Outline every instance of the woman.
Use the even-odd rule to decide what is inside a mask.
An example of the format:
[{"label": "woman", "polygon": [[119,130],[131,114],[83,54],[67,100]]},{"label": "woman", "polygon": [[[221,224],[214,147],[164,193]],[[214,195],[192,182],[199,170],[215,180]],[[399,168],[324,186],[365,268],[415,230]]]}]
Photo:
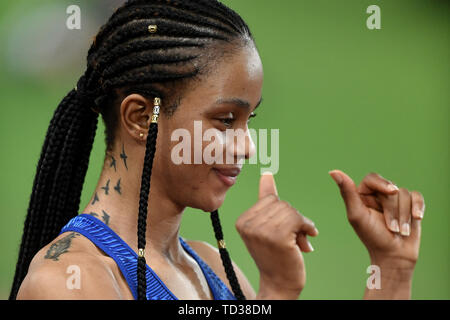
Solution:
[{"label": "woman", "polygon": [[[234,183],[242,167],[241,162],[253,154],[254,146],[248,133],[248,122],[261,100],[263,77],[262,64],[249,28],[239,15],[215,0],[181,1],[131,0],[115,12],[96,37],[89,51],[87,69],[75,88],[60,103],[51,121],[39,161],[28,212],[13,286],[10,298],[31,299],[298,299],[306,281],[302,253],[313,250],[306,237],[319,234],[314,224],[278,196],[272,175],[261,176],[258,202],[238,218],[236,226],[260,272],[260,286],[257,294],[242,272],[231,260],[225,248],[217,209],[222,205],[226,192]],[[418,254],[420,235],[420,220],[423,216],[424,204],[420,193],[397,188],[389,181],[376,174],[369,174],[358,187],[340,170],[329,172],[339,186],[346,205],[349,220],[368,249],[373,263],[382,268],[381,290],[366,290],[366,298],[409,298],[413,270]],[[194,135],[194,121],[201,121],[203,130],[221,131],[242,129],[246,137],[235,145],[224,147],[224,154],[233,157],[233,164],[175,164],[171,157],[176,141],[171,141],[172,133],[181,127]],[[105,123],[107,148],[103,169],[91,201],[77,217],[80,197],[100,113]],[[185,240],[179,237],[181,217],[186,206],[210,212],[219,250],[203,242]],[[76,270],[82,281],[68,282],[68,270]],[[202,143],[202,152],[208,144]]]}]

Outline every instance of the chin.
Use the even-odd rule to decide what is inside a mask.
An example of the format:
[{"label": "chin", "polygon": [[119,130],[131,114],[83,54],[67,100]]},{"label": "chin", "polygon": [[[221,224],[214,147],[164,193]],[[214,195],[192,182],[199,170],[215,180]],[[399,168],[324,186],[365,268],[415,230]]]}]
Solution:
[{"label": "chin", "polygon": [[212,212],[220,208],[223,204],[225,200],[229,187],[225,186],[217,177],[215,173],[207,178],[207,183],[197,184],[202,186],[194,192],[199,196],[192,199],[194,203],[190,203],[189,207],[199,209],[205,212]]},{"label": "chin", "polygon": [[197,208],[205,212],[212,212],[220,208],[224,202],[225,200],[226,193],[222,193],[220,194],[213,194],[211,195],[200,204]]}]

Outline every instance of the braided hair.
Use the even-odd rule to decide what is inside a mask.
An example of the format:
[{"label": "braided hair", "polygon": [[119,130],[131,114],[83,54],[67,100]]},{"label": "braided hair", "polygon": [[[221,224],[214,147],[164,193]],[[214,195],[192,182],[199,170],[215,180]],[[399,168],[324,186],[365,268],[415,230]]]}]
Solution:
[{"label": "braided hair", "polygon": [[[15,299],[33,257],[40,249],[54,239],[66,223],[78,214],[81,193],[97,128],[98,117],[100,113],[105,123],[107,149],[112,148],[118,123],[120,98],[132,93],[138,93],[149,99],[159,98],[162,103],[162,111],[169,115],[177,108],[176,98],[191,80],[207,73],[216,60],[238,48],[255,41],[247,25],[238,14],[216,0],[129,0],[112,15],[96,36],[88,52],[86,71],[77,84],[59,104],[51,120],[40,155],[26,218],[10,299]],[[138,222],[138,299],[146,300],[146,262],[144,256],[148,200],[153,161],[158,131],[157,123],[151,123],[147,140],[141,183]],[[237,279],[228,253],[225,247],[217,209],[210,214],[223,265],[236,299],[245,299]]]}]

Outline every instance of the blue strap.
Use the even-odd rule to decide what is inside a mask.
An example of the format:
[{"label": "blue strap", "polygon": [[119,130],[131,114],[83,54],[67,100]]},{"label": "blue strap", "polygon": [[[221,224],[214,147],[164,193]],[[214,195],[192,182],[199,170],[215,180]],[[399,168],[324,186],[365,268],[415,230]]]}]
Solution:
[{"label": "blue strap", "polygon": [[180,241],[183,246],[188,253],[196,260],[203,272],[210,288],[213,294],[214,300],[237,300],[225,284],[215,273],[196,253],[180,236]]},{"label": "blue strap", "polygon": [[[86,237],[109,256],[114,259],[125,278],[135,299],[137,299],[137,255],[116,233],[100,220],[88,214],[81,214],[72,219],[60,232],[74,231],[79,233]],[[177,300],[174,294],[170,291],[153,271],[152,269],[147,266],[146,274],[147,280],[147,299],[158,300]]]},{"label": "blue strap", "polygon": [[[135,299],[137,299],[137,254],[108,226],[98,219],[88,214],[80,214],[69,221],[63,228],[59,234],[70,231],[78,232],[86,237],[115,261],[125,278]],[[234,300],[235,298],[228,288],[206,263],[202,260],[188,244],[180,237],[180,242],[186,251],[196,260],[203,272],[215,299],[218,300]],[[176,296],[170,291],[152,269],[147,265],[146,271],[147,283],[147,300],[177,300]]]}]

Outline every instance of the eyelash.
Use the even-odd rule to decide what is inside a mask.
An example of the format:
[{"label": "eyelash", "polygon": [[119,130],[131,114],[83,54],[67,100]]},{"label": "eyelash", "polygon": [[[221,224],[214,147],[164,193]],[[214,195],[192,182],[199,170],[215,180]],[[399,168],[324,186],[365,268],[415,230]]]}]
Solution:
[{"label": "eyelash", "polygon": [[249,117],[249,119],[247,123],[250,123],[251,119],[256,117],[258,115],[256,113],[252,113]]},{"label": "eyelash", "polygon": [[[220,121],[227,127],[231,127],[235,119],[236,118],[224,118],[222,119],[217,119]],[[249,117],[249,121],[248,119],[247,123],[250,123],[251,118],[253,118],[257,116],[257,114],[256,113],[252,113]]]}]

